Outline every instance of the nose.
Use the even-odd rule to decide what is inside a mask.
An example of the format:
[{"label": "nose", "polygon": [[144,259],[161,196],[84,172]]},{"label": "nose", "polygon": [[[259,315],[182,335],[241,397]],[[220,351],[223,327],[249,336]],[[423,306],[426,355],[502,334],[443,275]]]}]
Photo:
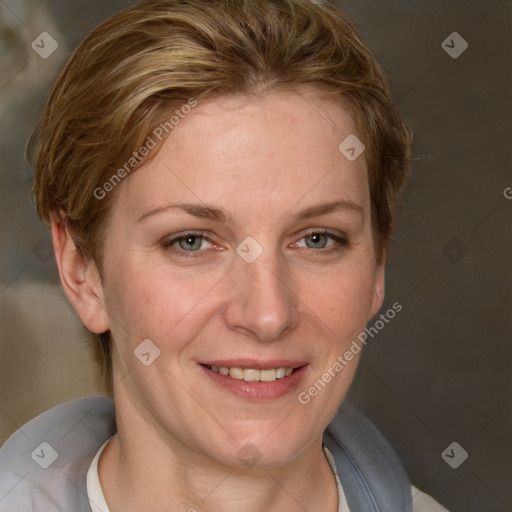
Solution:
[{"label": "nose", "polygon": [[229,328],[264,342],[269,342],[277,340],[287,332],[292,330],[299,324],[299,312],[297,308],[297,298],[293,291],[293,287],[284,263],[279,261],[277,255],[271,255],[269,251],[265,251],[255,262],[248,263],[239,257],[235,263],[229,284],[228,298],[224,312],[224,319]]}]

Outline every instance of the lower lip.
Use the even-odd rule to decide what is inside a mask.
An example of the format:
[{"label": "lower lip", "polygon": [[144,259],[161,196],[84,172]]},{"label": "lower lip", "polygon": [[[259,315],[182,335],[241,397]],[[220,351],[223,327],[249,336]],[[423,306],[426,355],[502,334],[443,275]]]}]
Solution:
[{"label": "lower lip", "polygon": [[211,370],[204,365],[200,365],[208,377],[238,397],[261,401],[278,399],[288,394],[297,389],[304,378],[308,365],[303,366],[297,369],[288,376],[274,381],[266,382],[257,381],[255,382],[249,382],[218,373]]}]

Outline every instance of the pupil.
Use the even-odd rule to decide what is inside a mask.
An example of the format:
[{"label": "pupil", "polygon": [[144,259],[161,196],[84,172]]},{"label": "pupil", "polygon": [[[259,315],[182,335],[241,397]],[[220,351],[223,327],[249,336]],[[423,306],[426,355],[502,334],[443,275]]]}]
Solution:
[{"label": "pupil", "polygon": [[316,233],[311,235],[310,234],[310,239],[313,245],[321,243],[322,240],[321,237],[325,236],[321,233]]},{"label": "pupil", "polygon": [[[185,249],[195,249],[199,248],[200,244],[200,239],[201,238],[196,235],[190,235],[185,238],[180,242],[185,244]],[[199,244],[198,246],[198,242],[199,240]]]}]

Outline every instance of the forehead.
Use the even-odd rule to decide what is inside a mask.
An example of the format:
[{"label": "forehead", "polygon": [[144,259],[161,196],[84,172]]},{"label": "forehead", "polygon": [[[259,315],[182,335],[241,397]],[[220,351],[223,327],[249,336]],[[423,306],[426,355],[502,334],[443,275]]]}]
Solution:
[{"label": "forehead", "polygon": [[[291,160],[306,156],[312,152],[329,154],[338,147],[337,139],[341,136],[357,132],[356,126],[347,106],[340,101],[336,102],[323,99],[313,92],[296,93],[282,92],[256,97],[249,97],[242,95],[223,97],[207,101],[194,110],[193,114],[181,121],[179,128],[172,133],[172,143],[175,151],[190,151],[192,145],[200,143],[202,148],[226,161],[249,156],[248,150],[254,156],[283,158],[287,154]],[[205,158],[203,153],[195,151],[195,158],[199,161]]]},{"label": "forehead", "polygon": [[357,134],[357,129],[349,108],[341,102],[328,101],[313,93],[288,93],[268,94],[257,98],[244,96],[222,97],[201,102],[188,114],[182,117],[154,157],[125,180],[120,188],[119,202],[130,204],[131,211],[135,214],[177,199],[189,202],[220,203],[238,203],[248,211],[258,206],[266,208],[268,213],[302,202],[302,206],[317,198],[337,199],[341,194],[346,199],[361,203],[368,203],[366,167],[364,155],[352,162],[340,151],[339,146],[348,136]]}]

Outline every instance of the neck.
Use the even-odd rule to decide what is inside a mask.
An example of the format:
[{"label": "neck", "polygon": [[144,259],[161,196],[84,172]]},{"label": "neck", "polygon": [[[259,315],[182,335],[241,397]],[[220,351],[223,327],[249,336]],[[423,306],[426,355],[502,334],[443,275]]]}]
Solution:
[{"label": "neck", "polygon": [[338,511],[338,496],[335,478],[323,451],[321,438],[312,443],[293,460],[278,466],[231,467],[214,460],[180,443],[171,435],[163,435],[133,412],[136,408],[124,407],[118,403],[116,398],[116,411],[128,412],[128,417],[117,417],[118,433],[107,445],[100,458],[98,469],[100,480],[110,512],[132,511],[201,512],[215,511],[232,512],[254,512],[264,510],[285,510],[290,512],[310,510]]}]

